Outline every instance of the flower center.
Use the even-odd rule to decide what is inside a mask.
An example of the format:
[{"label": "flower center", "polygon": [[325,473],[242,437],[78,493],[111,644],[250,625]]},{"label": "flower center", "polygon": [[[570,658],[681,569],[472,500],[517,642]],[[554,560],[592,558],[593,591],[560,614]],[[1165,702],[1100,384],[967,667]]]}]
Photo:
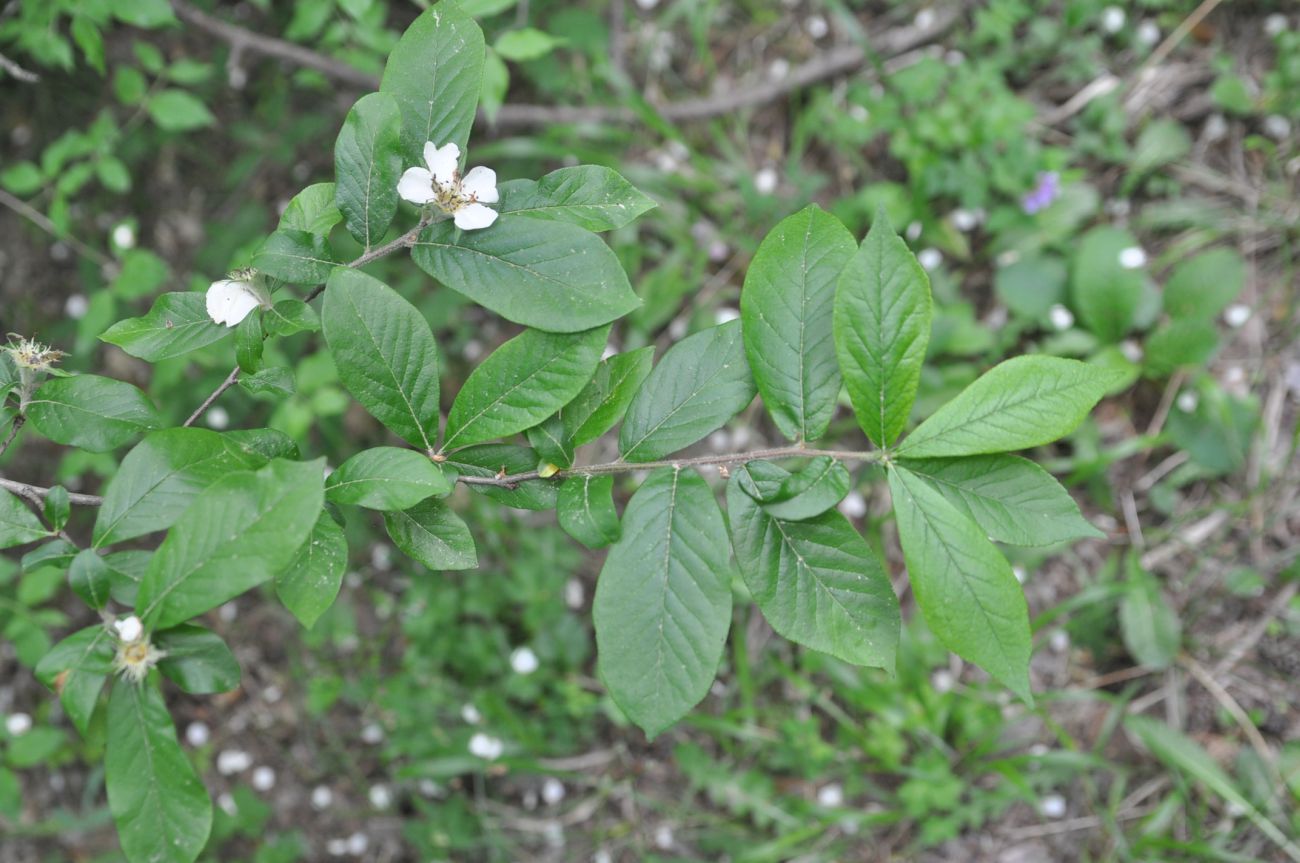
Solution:
[{"label": "flower center", "polygon": [[466,194],[463,190],[463,179],[458,171],[453,173],[451,180],[445,183],[433,178],[433,189],[435,196],[434,203],[445,213],[452,214],[469,205],[477,202],[477,194]]}]

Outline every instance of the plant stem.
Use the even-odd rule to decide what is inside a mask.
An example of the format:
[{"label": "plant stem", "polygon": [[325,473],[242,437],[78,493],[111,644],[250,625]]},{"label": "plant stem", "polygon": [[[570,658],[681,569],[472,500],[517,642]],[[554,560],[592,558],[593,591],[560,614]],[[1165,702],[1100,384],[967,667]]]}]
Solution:
[{"label": "plant stem", "polygon": [[188,427],[193,425],[223,393],[237,383],[240,369],[236,366],[225,379],[204,401],[190,416],[182,425]]}]

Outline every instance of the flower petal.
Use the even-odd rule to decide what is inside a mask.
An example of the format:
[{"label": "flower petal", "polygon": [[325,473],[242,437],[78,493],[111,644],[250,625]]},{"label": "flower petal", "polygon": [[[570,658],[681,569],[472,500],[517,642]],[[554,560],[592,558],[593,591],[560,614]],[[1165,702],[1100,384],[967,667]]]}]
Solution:
[{"label": "flower petal", "polygon": [[236,326],[254,310],[260,306],[269,306],[269,294],[263,289],[254,287],[244,282],[232,280],[221,280],[212,284],[207,291],[205,304],[208,315],[216,323],[231,327]]},{"label": "flower petal", "polygon": [[496,185],[496,174],[492,169],[481,166],[476,166],[467,173],[462,182],[462,192],[467,196],[473,196],[479,203],[496,203],[499,199],[499,195]]},{"label": "flower petal", "polygon": [[433,188],[433,175],[429,170],[419,167],[412,167],[405,171],[399,181],[397,188],[399,196],[404,200],[419,205],[428,204],[436,198]]},{"label": "flower petal", "polygon": [[206,294],[206,312],[215,323],[226,324],[232,300],[236,293],[241,292],[240,283],[232,280],[221,280],[211,284]]},{"label": "flower petal", "polygon": [[456,211],[454,218],[455,225],[462,230],[474,230],[488,227],[494,223],[498,215],[496,211],[481,204],[474,203],[462,207]]},{"label": "flower petal", "polygon": [[445,186],[453,183],[459,167],[460,152],[458,145],[453,142],[439,147],[428,141],[425,146],[424,153],[425,160],[434,179],[441,185]]}]

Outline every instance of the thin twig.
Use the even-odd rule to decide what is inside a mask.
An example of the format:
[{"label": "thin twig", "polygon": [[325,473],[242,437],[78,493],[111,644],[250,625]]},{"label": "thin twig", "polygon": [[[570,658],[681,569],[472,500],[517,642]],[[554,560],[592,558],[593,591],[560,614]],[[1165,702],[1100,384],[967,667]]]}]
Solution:
[{"label": "thin twig", "polygon": [[186,427],[192,426],[224,392],[232,387],[237,383],[240,370],[237,365],[225,379],[204,401],[190,416],[182,425]]},{"label": "thin twig", "polygon": [[24,68],[3,54],[0,54],[0,68],[16,79],[28,83],[37,83],[40,79],[39,75]]},{"label": "thin twig", "polygon": [[6,207],[32,222],[56,239],[67,243],[80,254],[105,268],[115,266],[114,261],[106,254],[59,229],[50,219],[25,202],[0,188],[0,204]]},{"label": "thin twig", "polygon": [[1213,675],[1191,656],[1181,655],[1178,661],[1202,686],[1236,722],[1259,757],[1264,768],[1272,773],[1278,788],[1284,784],[1275,764],[1275,755],[1252,720],[1236,700]]},{"label": "thin twig", "polygon": [[12,444],[26,421],[25,416],[18,414],[13,420],[8,435],[2,444],[0,444],[0,458],[4,455]]},{"label": "thin twig", "polygon": [[[42,500],[49,494],[50,489],[0,477],[0,487],[25,498],[31,500],[34,495]],[[72,504],[84,506],[101,506],[104,498],[94,495],[69,493],[69,500]]]}]

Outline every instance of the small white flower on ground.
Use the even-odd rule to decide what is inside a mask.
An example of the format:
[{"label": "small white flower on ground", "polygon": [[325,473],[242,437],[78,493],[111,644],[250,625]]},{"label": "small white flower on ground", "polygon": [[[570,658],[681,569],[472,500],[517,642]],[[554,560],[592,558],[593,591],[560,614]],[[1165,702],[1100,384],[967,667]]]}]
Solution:
[{"label": "small white flower on ground", "polygon": [[670,322],[668,329],[668,334],[674,341],[682,339],[686,333],[688,325],[687,321],[683,318],[679,317]]},{"label": "small white flower on ground", "polygon": [[541,794],[542,800],[548,805],[555,805],[562,801],[566,795],[565,787],[561,781],[553,777],[548,777],[542,785]]},{"label": "small white flower on ground", "polygon": [[204,723],[199,721],[195,721],[188,724],[185,731],[185,736],[187,741],[191,746],[198,747],[205,745],[210,740],[210,732],[208,726]]},{"label": "small white flower on ground", "polygon": [[1290,138],[1292,130],[1291,122],[1284,116],[1273,114],[1265,117],[1262,121],[1262,128],[1265,134],[1278,141],[1284,141]]},{"label": "small white flower on ground", "polygon": [[117,633],[119,640],[129,643],[138,641],[143,633],[143,624],[136,615],[132,615],[125,618],[114,621],[113,626]]},{"label": "small white flower on ground", "polygon": [[1035,743],[1030,747],[1028,751],[1031,756],[1037,757],[1041,757],[1047,754],[1050,750],[1048,746],[1042,743]]},{"label": "small white flower on ground", "polygon": [[282,690],[277,686],[273,684],[265,687],[262,692],[262,697],[265,702],[272,704],[279,702],[283,696]]},{"label": "small white flower on ground", "polygon": [[659,0],[636,0],[637,5],[641,10],[648,11],[654,9],[659,4]]},{"label": "small white flower on ground", "polygon": [[237,602],[233,600],[224,604],[218,608],[218,616],[221,621],[229,623],[235,620],[238,615],[238,609]]},{"label": "small white flower on ground", "polygon": [[1136,40],[1141,44],[1148,46],[1153,46],[1161,39],[1161,33],[1159,27],[1154,21],[1148,19],[1140,22],[1135,34]]},{"label": "small white flower on ground", "polygon": [[424,148],[424,159],[427,167],[413,167],[406,170],[400,179],[397,187],[399,196],[406,201],[419,205],[433,204],[446,214],[452,215],[456,226],[464,231],[489,227],[497,220],[498,212],[484,205],[499,202],[495,171],[481,166],[473,168],[462,177],[459,171],[460,149],[456,143],[448,143],[440,147],[429,141]]},{"label": "small white flower on ground", "polygon": [[564,596],[566,605],[571,609],[579,609],[584,605],[585,599],[585,589],[583,584],[578,578],[570,578],[566,583]]},{"label": "small white flower on ground", "polygon": [[524,646],[513,651],[510,656],[510,664],[515,673],[522,675],[529,675],[536,671],[539,666],[538,658],[531,648]]},{"label": "small white flower on ground", "polygon": [[1264,31],[1268,36],[1274,37],[1290,29],[1287,17],[1281,13],[1274,13],[1269,15],[1265,18],[1263,27]]},{"label": "small white flower on ground", "polygon": [[230,793],[223,793],[218,796],[217,801],[218,806],[228,815],[234,817],[238,812],[238,806]]},{"label": "small white flower on ground", "polygon": [[1019,261],[1021,256],[1018,250],[1010,249],[1003,252],[999,253],[996,259],[996,263],[1001,267],[1007,267]]},{"label": "small white flower on ground", "polygon": [[374,569],[381,571],[387,571],[391,569],[392,565],[392,548],[384,543],[380,543],[373,546],[371,550],[371,564]]},{"label": "small white flower on ground", "polygon": [[112,243],[125,251],[134,247],[136,242],[136,237],[134,228],[128,223],[120,223],[113,230],[111,235]]},{"label": "small white flower on ground", "polygon": [[812,15],[805,20],[805,28],[810,37],[815,40],[819,40],[826,36],[829,32],[829,25],[825,17],[821,15]]},{"label": "small white flower on ground", "polygon": [[603,849],[599,849],[592,855],[591,863],[612,863],[613,858],[609,851]]},{"label": "small white flower on ground", "polygon": [[740,316],[739,310],[729,307],[720,307],[715,312],[715,323],[722,324],[738,319]]},{"label": "small white flower on ground", "polygon": [[227,776],[242,772],[252,766],[252,757],[246,752],[239,750],[225,750],[218,754],[216,763],[219,773]]},{"label": "small white flower on ground", "polygon": [[790,69],[790,65],[789,61],[782,58],[776,58],[770,65],[768,71],[769,78],[774,81],[780,81],[788,76]]},{"label": "small white flower on ground", "polygon": [[662,850],[669,850],[673,848],[675,843],[675,838],[671,827],[667,825],[659,825],[655,830],[653,839],[655,846]]},{"label": "small white flower on ground", "polygon": [[917,256],[917,260],[924,269],[928,271],[932,271],[938,268],[942,262],[942,255],[936,248],[925,248],[920,251]]},{"label": "small white flower on ground", "polygon": [[260,791],[267,791],[274,787],[276,779],[275,771],[271,767],[263,765],[256,768],[253,772],[251,778],[251,783],[254,789]]},{"label": "small white flower on ground", "polygon": [[849,107],[848,112],[849,117],[855,121],[861,123],[866,123],[870,118],[870,112],[865,106],[858,104],[854,104]]},{"label": "small white flower on ground", "polygon": [[1101,26],[1104,31],[1108,33],[1116,33],[1123,29],[1126,22],[1126,14],[1122,8],[1115,6],[1109,6],[1102,10],[1101,17]]},{"label": "small white flower on ground", "polygon": [[778,175],[774,168],[770,167],[762,167],[755,175],[754,180],[755,187],[758,192],[765,195],[771,194],[776,190],[778,183]]},{"label": "small white flower on ground", "polygon": [[32,728],[32,719],[28,714],[19,712],[9,715],[6,719],[5,724],[6,730],[11,737],[18,737],[24,735]]},{"label": "small white flower on ground", "polygon": [[207,412],[205,416],[205,423],[211,428],[219,431],[228,428],[230,423],[230,417],[228,411],[220,405],[213,405]]},{"label": "small white flower on ground", "polygon": [[842,786],[837,783],[830,783],[817,790],[817,802],[822,806],[830,808],[838,807],[844,804],[844,795]]},{"label": "small white flower on ground", "polygon": [[331,789],[326,786],[322,785],[314,788],[311,794],[311,804],[314,809],[318,810],[324,810],[330,807],[333,801],[333,794]]},{"label": "small white flower on ground", "polygon": [[368,795],[371,805],[377,809],[386,809],[392,804],[392,795],[388,787],[382,784],[376,784],[369,789]]},{"label": "small white flower on ground", "polygon": [[421,795],[430,798],[438,797],[443,794],[443,789],[438,783],[431,779],[427,778],[423,778],[417,781],[417,789]]},{"label": "small white flower on ground", "polygon": [[230,327],[235,327],[257,308],[270,309],[272,305],[269,292],[265,286],[253,281],[255,275],[250,271],[241,271],[231,274],[230,278],[214,282],[210,286],[206,294],[206,310],[209,317],[213,322]]},{"label": "small white flower on ground", "polygon": [[974,229],[979,223],[976,212],[962,208],[958,208],[950,213],[950,220],[953,226],[959,231],[964,232],[968,232]]},{"label": "small white flower on ground", "polygon": [[1225,117],[1220,114],[1212,114],[1206,121],[1203,132],[1203,134],[1207,141],[1214,142],[1221,140],[1227,136],[1229,129],[1228,123]]},{"label": "small white flower on ground", "polygon": [[933,26],[935,22],[936,16],[934,11],[928,8],[924,8],[917,13],[914,19],[914,26],[918,29],[923,30],[927,30]]},{"label": "small white flower on ground", "polygon": [[1061,818],[1066,814],[1067,808],[1066,800],[1061,795],[1051,794],[1042,798],[1040,802],[1040,811],[1042,815],[1048,818]]},{"label": "small white flower on ground", "polygon": [[1137,269],[1143,267],[1147,262],[1147,255],[1141,247],[1133,246],[1121,250],[1118,256],[1118,261],[1121,266],[1126,269]]},{"label": "small white flower on ground", "polygon": [[952,690],[956,682],[953,674],[948,669],[939,669],[934,672],[931,677],[931,685],[935,692],[940,693],[946,693]]},{"label": "small white flower on ground", "polygon": [[74,294],[69,296],[65,304],[65,313],[71,320],[80,320],[85,316],[89,308],[89,302],[85,295],[81,294]]},{"label": "small white flower on ground", "polygon": [[1138,363],[1143,359],[1144,351],[1141,345],[1136,340],[1128,339],[1120,343],[1120,350],[1123,355],[1129,362]]},{"label": "small white flower on ground", "polygon": [[1074,317],[1071,311],[1063,305],[1059,304],[1054,304],[1049,310],[1048,316],[1051,324],[1058,331],[1069,329],[1074,324]]},{"label": "small white flower on ground", "polygon": [[464,722],[471,725],[477,725],[483,720],[480,712],[475,705],[467,703],[462,706],[461,711],[461,716]]},{"label": "small white flower on ground", "polygon": [[1054,629],[1049,636],[1049,646],[1054,652],[1061,653],[1065,652],[1070,647],[1070,638],[1068,632],[1063,629]]},{"label": "small white flower on ground", "polygon": [[917,220],[911,221],[905,230],[905,236],[908,241],[915,241],[920,237],[923,229],[922,223]]},{"label": "small white flower on ground", "polygon": [[344,838],[335,838],[328,840],[326,847],[327,852],[330,856],[339,857],[345,856],[348,852],[348,841]]},{"label": "small white flower on ground", "polygon": [[385,736],[383,728],[378,723],[369,723],[362,728],[361,735],[362,741],[373,746],[383,741]]},{"label": "small white flower on ground", "polygon": [[354,856],[361,856],[367,851],[369,842],[367,834],[359,831],[350,835],[346,841],[348,853]]},{"label": "small white flower on ground", "polygon": [[471,738],[468,745],[469,752],[475,756],[489,761],[498,759],[503,753],[504,746],[501,740],[483,733],[476,733]]},{"label": "small white flower on ground", "polygon": [[715,239],[708,244],[708,257],[711,263],[718,263],[726,259],[730,254],[730,248],[726,242],[720,239]]},{"label": "small white flower on ground", "polygon": [[1234,328],[1238,328],[1244,325],[1249,319],[1252,313],[1251,309],[1248,305],[1242,304],[1233,304],[1226,309],[1223,316],[1225,323]]},{"label": "small white flower on ground", "polygon": [[841,513],[849,518],[861,518],[866,515],[867,509],[867,504],[863,495],[856,490],[851,490],[840,503],[838,507]]}]

